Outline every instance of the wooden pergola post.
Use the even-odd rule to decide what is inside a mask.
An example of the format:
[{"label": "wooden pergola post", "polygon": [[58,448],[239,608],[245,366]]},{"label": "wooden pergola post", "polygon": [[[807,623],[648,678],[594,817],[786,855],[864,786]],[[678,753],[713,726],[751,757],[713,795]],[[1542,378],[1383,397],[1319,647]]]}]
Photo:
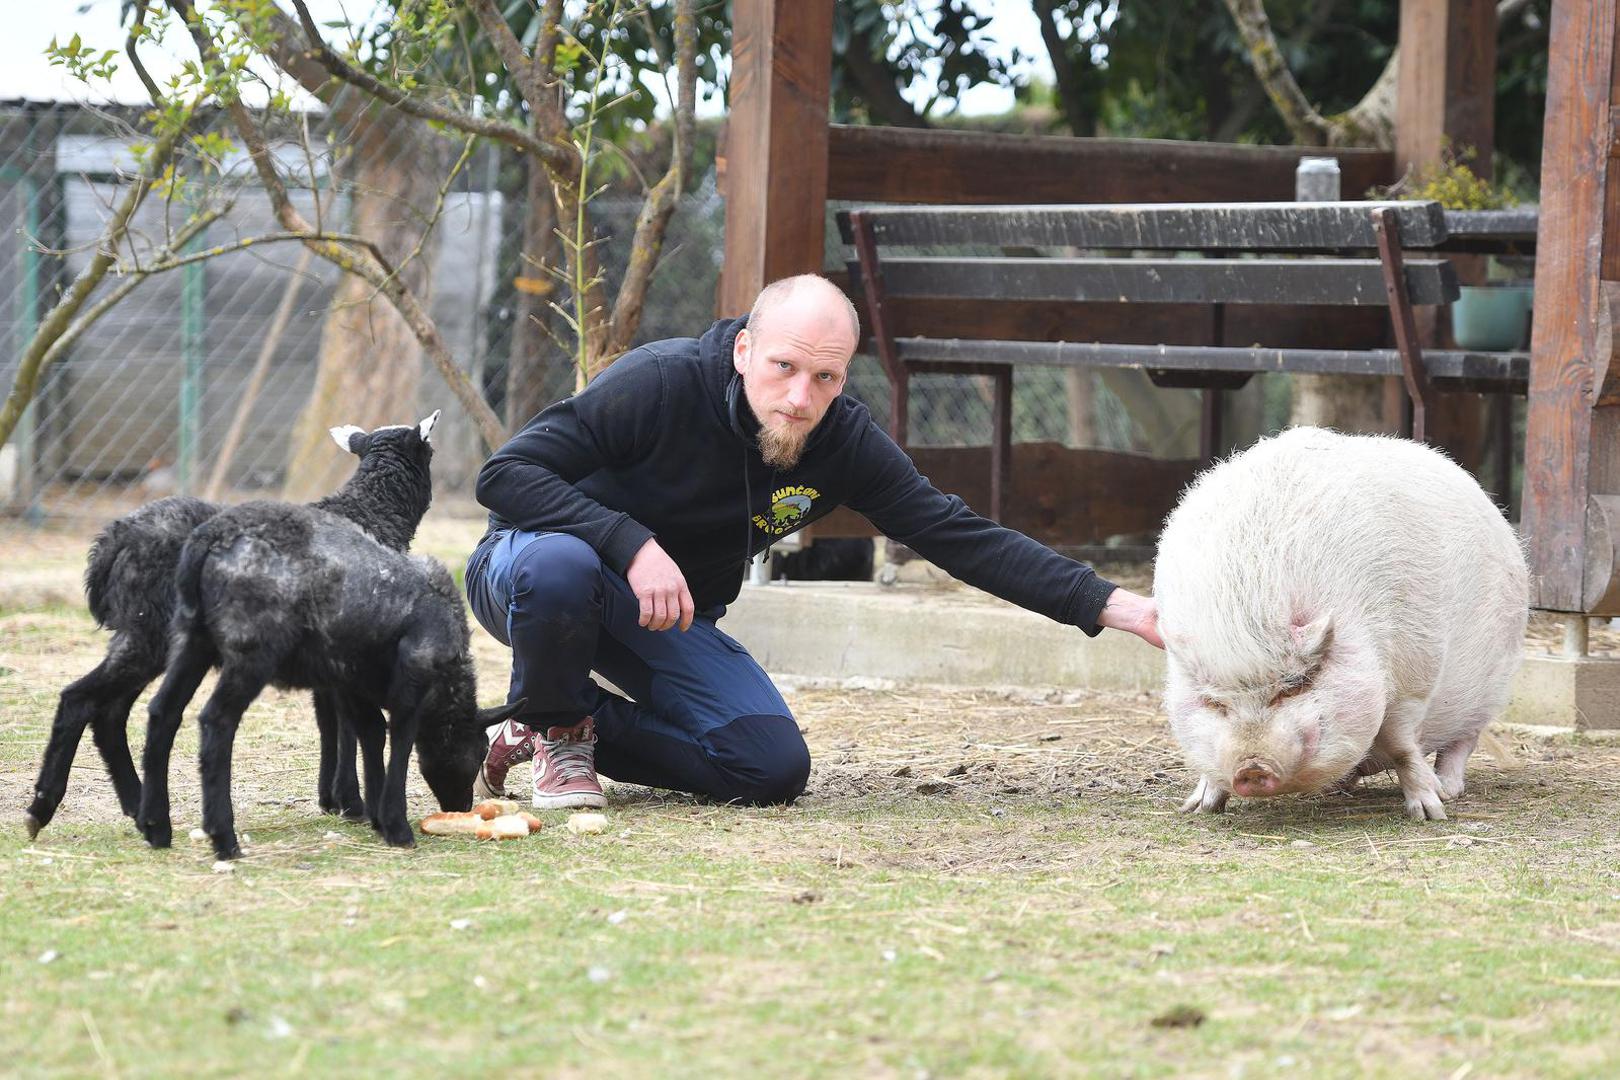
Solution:
[{"label": "wooden pergola post", "polygon": [[[1478,154],[1469,164],[1480,175],[1489,177],[1493,150],[1496,52],[1495,0],[1402,0],[1400,12],[1395,141],[1396,173],[1439,160],[1448,143],[1456,149],[1469,148]],[[1360,197],[1360,193],[1346,193],[1346,197]]]},{"label": "wooden pergola post", "polygon": [[[1401,0],[1395,134],[1395,170],[1397,175],[1440,161],[1445,149],[1474,154],[1467,164],[1481,177],[1490,178],[1493,157],[1496,51],[1495,0]],[[1428,438],[1471,467],[1482,465],[1485,455],[1486,409],[1474,395],[1443,394],[1435,401]],[[1484,279],[1484,259],[1463,257],[1454,261],[1469,284]],[[1425,343],[1436,344],[1435,313],[1426,310],[1420,318],[1419,332]],[[1398,391],[1386,400],[1386,422],[1397,420],[1403,397]],[[1498,490],[1497,497],[1505,502],[1508,492]]]},{"label": "wooden pergola post", "polygon": [[724,264],[717,310],[722,316],[746,313],[763,284],[788,275],[822,270],[824,259],[832,32],[834,0],[735,0],[733,7],[731,101],[726,138],[726,204]]},{"label": "wooden pergola post", "polygon": [[1620,372],[1614,371],[1615,323],[1620,307],[1620,147],[1615,126],[1620,120],[1620,68],[1616,61],[1620,0],[1584,0],[1554,3],[1551,16],[1548,93],[1545,113],[1523,523],[1530,540],[1533,606],[1572,613],[1620,614],[1620,561],[1615,557],[1620,531]]}]

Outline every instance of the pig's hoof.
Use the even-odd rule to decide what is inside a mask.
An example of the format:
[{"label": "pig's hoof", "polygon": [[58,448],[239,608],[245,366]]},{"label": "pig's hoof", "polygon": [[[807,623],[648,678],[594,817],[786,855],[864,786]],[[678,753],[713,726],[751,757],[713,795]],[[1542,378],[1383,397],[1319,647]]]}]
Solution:
[{"label": "pig's hoof", "polygon": [[1448,802],[1453,801],[1462,795],[1465,789],[1465,781],[1463,777],[1454,778],[1442,776],[1439,779],[1441,800]]},{"label": "pig's hoof", "polygon": [[1433,820],[1445,820],[1447,816],[1442,804],[1439,790],[1426,789],[1406,794],[1405,806],[1407,816],[1416,821]]},{"label": "pig's hoof", "polygon": [[1229,794],[1207,779],[1201,777],[1192,792],[1180,807],[1182,813],[1221,813],[1225,808]]}]

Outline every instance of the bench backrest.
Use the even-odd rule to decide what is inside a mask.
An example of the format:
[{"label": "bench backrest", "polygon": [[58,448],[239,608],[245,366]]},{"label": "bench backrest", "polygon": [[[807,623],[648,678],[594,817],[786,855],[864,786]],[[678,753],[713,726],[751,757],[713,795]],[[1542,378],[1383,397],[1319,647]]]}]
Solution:
[{"label": "bench backrest", "polygon": [[[885,295],[895,298],[1387,306],[1389,302],[1377,249],[1375,210],[1390,208],[1402,250],[1432,249],[1448,240],[1444,211],[1435,202],[1339,203],[1132,204],[1025,207],[880,207],[858,211],[879,254]],[[1404,259],[1405,281],[1412,304],[1447,304],[1459,294],[1455,270],[1443,256]],[[858,243],[850,210],[838,217],[846,243]],[[942,247],[960,254],[918,254],[914,250]],[[859,281],[859,263],[850,263],[852,281]],[[1072,250],[1102,253],[1077,258]],[[1039,249],[1058,249],[1045,258]]]}]

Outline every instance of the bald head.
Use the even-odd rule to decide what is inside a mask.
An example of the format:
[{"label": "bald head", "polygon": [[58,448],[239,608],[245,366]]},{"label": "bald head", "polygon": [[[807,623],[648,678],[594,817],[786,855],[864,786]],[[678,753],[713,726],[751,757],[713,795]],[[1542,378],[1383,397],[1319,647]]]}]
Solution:
[{"label": "bald head", "polygon": [[748,323],[749,332],[756,338],[776,320],[808,329],[813,327],[846,338],[851,354],[859,340],[859,320],[853,305],[845,294],[824,277],[814,274],[804,274],[778,280],[766,286],[757,297],[751,310]]}]

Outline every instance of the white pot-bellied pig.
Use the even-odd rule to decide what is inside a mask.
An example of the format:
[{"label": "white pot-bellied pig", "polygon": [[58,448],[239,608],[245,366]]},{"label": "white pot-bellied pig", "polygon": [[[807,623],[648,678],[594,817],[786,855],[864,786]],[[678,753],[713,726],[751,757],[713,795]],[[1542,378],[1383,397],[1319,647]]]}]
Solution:
[{"label": "white pot-bellied pig", "polygon": [[[421,773],[444,811],[470,809],[474,779],[487,751],[485,728],[516,713],[525,702],[479,711],[465,608],[449,573],[434,559],[408,556],[384,546],[348,518],[312,507],[260,502],[229,507],[196,528],[187,540],[176,567],[173,639],[163,682],[150,704],[143,785],[136,825],[155,848],[172,840],[166,767],[182,714],[210,667],[219,667],[218,684],[199,716],[204,829],[222,860],[240,855],[229,796],[233,740],[244,710],[269,683],[336,693],[340,711],[356,725],[365,777],[367,813],[387,842],[410,847],[414,835],[405,813],[406,772],[413,746]],[[383,729],[379,710],[389,711],[389,756],[384,779],[382,763]]]},{"label": "white pot-bellied pig", "polygon": [[1219,813],[1230,795],[1262,796],[1315,791],[1393,768],[1412,819],[1444,819],[1443,803],[1463,792],[1465,766],[1484,726],[1504,709],[1521,655],[1528,610],[1528,576],[1523,548],[1510,525],[1471,476],[1436,450],[1406,440],[1299,427],[1262,442],[1203,473],[1185,493],[1161,535],[1153,585],[1168,658],[1166,706],[1175,736],[1200,780],[1182,810]]}]

